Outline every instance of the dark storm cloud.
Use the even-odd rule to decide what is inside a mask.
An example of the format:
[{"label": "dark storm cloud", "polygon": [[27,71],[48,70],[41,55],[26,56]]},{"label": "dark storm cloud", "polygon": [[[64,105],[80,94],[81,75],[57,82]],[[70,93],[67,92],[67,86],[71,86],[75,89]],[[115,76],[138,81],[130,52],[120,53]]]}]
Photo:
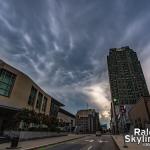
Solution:
[{"label": "dark storm cloud", "polygon": [[114,47],[119,47],[127,45],[136,50],[141,60],[144,71],[148,84],[150,84],[150,80],[148,68],[150,61],[150,51],[149,53],[150,45],[149,41],[150,37],[149,27],[150,25],[150,19],[149,8],[150,2],[147,0],[140,1],[134,0],[131,1],[127,0],[122,1],[118,0],[109,1],[109,0],[59,0],[14,0],[10,1],[6,0],[0,0],[0,50],[1,54],[0,57],[21,70],[26,73],[49,93],[59,99],[66,104],[66,108],[74,113],[77,109],[85,108],[87,103],[92,107],[97,108],[101,113],[102,120],[108,121],[109,111],[110,107],[109,100],[110,100],[109,87],[107,73],[106,57],[108,53],[109,48]]}]

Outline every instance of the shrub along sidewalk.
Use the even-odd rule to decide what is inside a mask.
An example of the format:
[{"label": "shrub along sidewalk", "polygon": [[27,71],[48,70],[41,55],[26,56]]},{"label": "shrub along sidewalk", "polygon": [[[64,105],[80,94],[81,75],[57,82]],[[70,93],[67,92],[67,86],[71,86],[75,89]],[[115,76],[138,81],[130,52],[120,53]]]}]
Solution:
[{"label": "shrub along sidewalk", "polygon": [[52,116],[47,115],[35,112],[34,110],[22,109],[24,110],[22,110],[15,115],[12,122],[10,123],[8,123],[8,127],[4,130],[18,130],[23,131],[21,130],[26,131],[50,131],[55,132],[59,131],[58,124],[58,119]]}]

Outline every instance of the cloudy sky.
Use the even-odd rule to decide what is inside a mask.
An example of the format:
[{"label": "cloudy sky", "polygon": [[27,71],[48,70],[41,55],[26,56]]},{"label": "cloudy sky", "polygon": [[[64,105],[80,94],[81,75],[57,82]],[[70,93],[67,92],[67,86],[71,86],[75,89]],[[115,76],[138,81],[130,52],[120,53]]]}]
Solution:
[{"label": "cloudy sky", "polygon": [[66,109],[73,113],[80,109],[87,108],[87,102],[89,108],[95,108],[99,111],[102,122],[108,122],[109,118],[110,102],[110,95],[107,71],[107,65],[106,58],[111,47],[120,47],[128,45],[137,52],[142,65],[148,86],[150,85],[150,73],[149,69],[150,59],[150,1],[148,0],[98,0],[10,0],[0,0],[0,58],[21,70],[27,74],[46,91],[51,95],[62,102],[66,105]]}]

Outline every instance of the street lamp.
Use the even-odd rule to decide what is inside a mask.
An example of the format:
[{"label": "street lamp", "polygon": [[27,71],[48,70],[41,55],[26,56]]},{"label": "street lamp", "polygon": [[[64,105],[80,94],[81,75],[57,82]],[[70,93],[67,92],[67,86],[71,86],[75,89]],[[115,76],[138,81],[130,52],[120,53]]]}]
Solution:
[{"label": "street lamp", "polygon": [[118,105],[119,104],[119,100],[115,98],[114,100],[113,100],[115,105]]},{"label": "street lamp", "polygon": [[114,106],[114,111],[115,119],[114,117],[115,121],[115,131],[117,135],[119,133],[118,128],[118,120],[116,112],[116,105],[119,105],[119,100],[116,98],[113,99],[113,105],[114,103],[113,108]]},{"label": "street lamp", "polygon": [[126,146],[125,137],[125,128],[126,124],[125,119],[126,109],[125,105],[121,105],[120,107],[121,117],[122,127],[123,137],[124,143],[123,147],[126,148],[128,148],[127,144]]}]

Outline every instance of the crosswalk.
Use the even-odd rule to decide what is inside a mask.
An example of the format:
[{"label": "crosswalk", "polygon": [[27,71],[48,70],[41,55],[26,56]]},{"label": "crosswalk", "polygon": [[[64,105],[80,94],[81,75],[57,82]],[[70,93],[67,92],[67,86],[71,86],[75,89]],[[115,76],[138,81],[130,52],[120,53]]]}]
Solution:
[{"label": "crosswalk", "polygon": [[98,139],[86,139],[88,140],[83,140],[90,143],[95,142],[104,143],[108,143],[110,141]]},{"label": "crosswalk", "polygon": [[84,140],[91,143],[91,142],[95,142],[94,141],[93,139],[89,140]]},{"label": "crosswalk", "polygon": [[97,142],[102,143],[106,143],[110,141],[100,140]]},{"label": "crosswalk", "polygon": [[89,146],[87,150],[91,150],[93,146],[90,146],[90,148]]}]

